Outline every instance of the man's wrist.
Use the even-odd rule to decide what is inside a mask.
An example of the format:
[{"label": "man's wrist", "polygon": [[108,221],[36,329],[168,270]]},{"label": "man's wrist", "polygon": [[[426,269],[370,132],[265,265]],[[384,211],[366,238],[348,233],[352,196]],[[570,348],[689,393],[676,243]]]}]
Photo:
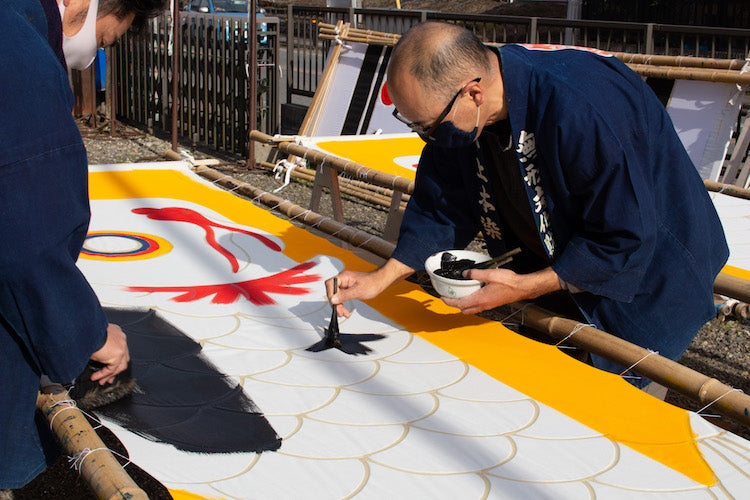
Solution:
[{"label": "man's wrist", "polygon": [[531,299],[563,289],[558,274],[550,267],[547,268],[525,275],[529,281],[527,285],[528,287],[529,295],[527,298]]}]

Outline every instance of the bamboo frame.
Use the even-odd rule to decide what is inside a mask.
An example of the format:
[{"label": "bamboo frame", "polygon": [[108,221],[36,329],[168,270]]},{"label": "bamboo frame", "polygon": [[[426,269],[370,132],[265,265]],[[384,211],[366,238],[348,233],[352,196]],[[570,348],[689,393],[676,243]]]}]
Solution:
[{"label": "bamboo frame", "polygon": [[626,63],[660,66],[688,67],[699,68],[708,68],[717,70],[721,69],[728,70],[741,70],[747,61],[740,59],[719,59],[689,56],[672,56],[662,55],[636,54],[621,52],[611,52],[611,54]]},{"label": "bamboo frame", "polygon": [[413,194],[414,181],[403,177],[381,172],[342,158],[290,142],[277,142],[270,136],[254,130],[249,137],[254,140],[259,142],[273,145],[283,152],[303,158],[314,164],[329,167],[358,179],[361,179],[369,183],[408,194]]},{"label": "bamboo frame", "polygon": [[746,303],[750,303],[750,281],[723,273],[720,273],[716,278],[714,285],[714,290],[716,293],[736,299]]},{"label": "bamboo frame", "polygon": [[732,83],[740,85],[750,84],[750,73],[741,73],[740,71],[726,70],[720,70],[697,68],[683,68],[663,66],[652,66],[645,64],[627,64],[633,71],[642,76],[670,79],[696,80],[713,82]]},{"label": "bamboo frame", "polygon": [[72,457],[76,457],[80,474],[99,498],[110,500],[148,500],[146,493],[138,487],[103,443],[79,409],[73,405],[65,402],[72,400],[63,387],[58,384],[42,388],[37,397],[37,409],[43,414],[59,441],[65,453]]},{"label": "bamboo frame", "polygon": [[574,320],[560,317],[532,304],[515,303],[510,305],[511,309],[521,317],[521,323],[539,331],[546,333],[554,338],[580,347],[591,353],[599,355],[624,367],[631,367],[632,371],[698,402],[743,425],[750,426],[750,396],[729,386],[669,359],[610,334],[592,327],[583,325]]},{"label": "bamboo frame", "polygon": [[[705,405],[713,404],[714,410],[746,426],[750,426],[750,396],[716,380],[629,342],[592,327],[583,327],[576,321],[556,316],[540,307],[526,303],[515,303],[508,306],[520,315],[522,323],[538,331],[544,332],[553,337],[576,345],[625,367],[633,366],[632,371]],[[388,259],[396,246],[380,238],[342,224],[293,204],[288,201],[230,177],[208,167],[199,166],[194,169],[198,174],[232,191],[257,200],[289,217],[321,230],[342,240],[347,241],[384,259]],[[721,274],[717,278],[717,289],[722,293],[742,300],[743,293],[750,293],[750,281]],[[576,334],[570,335],[575,328]]]},{"label": "bamboo frame", "polygon": [[[324,100],[330,88],[334,71],[337,65],[342,48],[342,44],[337,44],[332,50],[326,65],[317,89],[299,130],[299,135],[314,135],[310,132],[316,128],[321,116],[322,108],[322,100]],[[336,26],[329,25],[335,34],[343,38],[346,37],[350,29],[350,25],[339,20]],[[254,139],[250,137],[251,141]]]},{"label": "bamboo frame", "polygon": [[[729,83],[735,83],[741,85],[750,84],[750,73],[740,73],[746,61],[735,59],[718,59],[678,56],[662,56],[643,54],[633,54],[618,52],[612,52],[611,54],[626,63],[633,71],[642,76],[672,79],[682,79]],[[335,27],[329,24],[322,23],[319,27],[320,38],[332,39],[377,45],[394,46],[397,42],[401,35],[352,28],[345,34],[337,34]],[[493,46],[502,46],[502,43],[492,43]]]},{"label": "bamboo frame", "polygon": [[[367,184],[344,177],[339,179],[340,185],[340,191],[345,194],[356,197],[370,203],[387,208],[391,207],[391,198],[389,194],[382,193],[366,188]],[[297,167],[291,172],[291,176],[297,179],[314,182],[315,174],[314,170],[303,167]],[[264,168],[271,170],[275,168],[274,164],[267,162],[260,162],[259,165]],[[401,208],[403,211],[406,203],[402,201]]]},{"label": "bamboo frame", "polygon": [[741,187],[729,184],[721,183],[709,180],[704,180],[704,184],[709,191],[716,192],[739,198],[750,200],[750,189],[746,189]]}]

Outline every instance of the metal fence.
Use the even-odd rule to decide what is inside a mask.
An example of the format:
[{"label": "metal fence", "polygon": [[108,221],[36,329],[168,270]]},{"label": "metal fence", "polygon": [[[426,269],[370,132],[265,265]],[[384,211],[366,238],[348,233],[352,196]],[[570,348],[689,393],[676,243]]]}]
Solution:
[{"label": "metal fence", "polygon": [[[750,30],[666,25],[508,16],[494,16],[384,9],[323,8],[291,5],[283,9],[266,9],[278,17],[258,17],[258,61],[257,128],[271,135],[280,129],[279,68],[286,64],[286,102],[308,105],[321,77],[331,42],[317,37],[320,22],[334,24],[340,19],[360,28],[393,33],[403,33],[415,24],[428,20],[457,23],[470,29],[486,42],[557,43],[575,44],[609,51],[745,59],[750,49]],[[182,139],[222,152],[246,156],[248,148],[248,27],[246,18],[181,12],[181,64],[178,132]],[[171,128],[171,93],[170,16],[166,13],[151,22],[146,33],[139,35],[126,34],[115,47],[114,58],[118,85],[117,108],[120,117],[167,133]]]},{"label": "metal fence", "polygon": [[[249,123],[248,80],[249,62],[247,18],[238,16],[212,15],[181,12],[180,73],[178,95],[179,110],[178,134],[183,140],[224,153],[246,156],[248,151]],[[171,108],[172,68],[171,17],[166,13],[152,20],[144,34],[125,34],[115,47],[114,58],[118,85],[117,108],[119,117],[148,126],[150,130],[166,132],[171,131],[172,113]],[[278,90],[279,19],[260,16],[257,20],[258,31],[257,104],[257,129],[270,134],[277,133],[280,121],[280,108]]]},{"label": "metal fence", "polygon": [[294,96],[311,96],[316,89],[331,42],[317,37],[317,25],[321,22],[335,24],[339,19],[359,28],[392,33],[403,33],[413,25],[428,20],[457,23],[473,31],[485,42],[509,43],[545,43],[578,45],[610,51],[653,54],[745,59],[750,51],[750,29],[735,29],[605,21],[574,20],[532,17],[481,15],[386,9],[324,8],[291,5],[286,8],[273,11],[280,19],[287,39],[287,67],[289,76],[287,82],[287,101],[291,102]]}]

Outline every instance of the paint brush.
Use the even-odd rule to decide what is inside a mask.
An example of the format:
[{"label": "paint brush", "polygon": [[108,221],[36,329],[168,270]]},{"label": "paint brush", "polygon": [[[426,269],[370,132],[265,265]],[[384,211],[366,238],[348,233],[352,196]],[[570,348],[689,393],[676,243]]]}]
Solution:
[{"label": "paint brush", "polygon": [[513,260],[513,256],[521,252],[520,248],[516,248],[501,255],[484,262],[475,265],[471,265],[465,269],[493,269],[501,266],[508,263]]},{"label": "paint brush", "polygon": [[[325,345],[329,347],[341,348],[342,344],[340,338],[340,334],[338,322],[337,309],[337,305],[331,305],[332,313],[330,322],[327,331],[326,329]],[[334,276],[333,285],[333,294],[337,293],[337,286],[338,278]]]}]

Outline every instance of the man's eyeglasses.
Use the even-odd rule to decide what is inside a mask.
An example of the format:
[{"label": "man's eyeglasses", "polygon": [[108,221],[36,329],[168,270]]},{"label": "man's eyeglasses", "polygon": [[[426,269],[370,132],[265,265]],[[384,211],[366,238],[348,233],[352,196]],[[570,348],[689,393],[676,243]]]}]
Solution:
[{"label": "man's eyeglasses", "polygon": [[465,88],[465,87],[471,83],[481,81],[481,77],[478,77],[465,84],[455,95],[450,101],[431,127],[426,128],[414,122],[408,121],[406,118],[399,114],[398,110],[394,108],[392,115],[398,120],[408,126],[413,131],[419,135],[424,141],[433,140],[431,136],[440,123],[443,121],[450,111],[454,104]]}]

